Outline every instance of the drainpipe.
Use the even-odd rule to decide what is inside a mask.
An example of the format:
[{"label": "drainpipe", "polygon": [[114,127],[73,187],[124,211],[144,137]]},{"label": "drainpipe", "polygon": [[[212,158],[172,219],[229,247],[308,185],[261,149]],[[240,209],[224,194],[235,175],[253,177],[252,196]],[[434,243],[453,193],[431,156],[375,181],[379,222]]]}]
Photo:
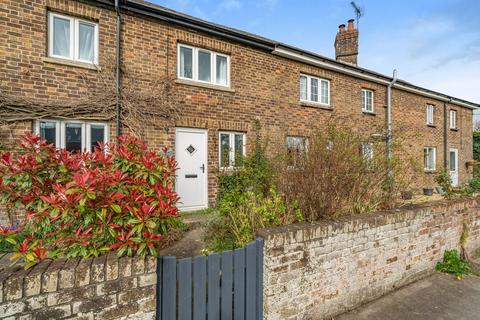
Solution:
[{"label": "drainpipe", "polygon": [[448,166],[448,119],[448,105],[451,103],[452,99],[450,97],[448,102],[444,102],[444,169],[446,170]]},{"label": "drainpipe", "polygon": [[387,132],[386,137],[387,159],[387,164],[388,184],[389,188],[392,188],[393,178],[393,173],[392,164],[393,156],[392,143],[393,139],[392,134],[392,104],[391,100],[392,94],[392,89],[393,85],[397,82],[397,71],[395,68],[393,71],[393,79],[389,84],[387,88]]},{"label": "drainpipe", "polygon": [[[117,138],[121,135],[121,116],[120,81],[120,32],[121,26],[120,7],[119,0],[115,0],[116,22],[116,46],[115,79],[116,101],[115,115],[116,113],[116,132]],[[119,143],[117,139],[117,144]]]}]

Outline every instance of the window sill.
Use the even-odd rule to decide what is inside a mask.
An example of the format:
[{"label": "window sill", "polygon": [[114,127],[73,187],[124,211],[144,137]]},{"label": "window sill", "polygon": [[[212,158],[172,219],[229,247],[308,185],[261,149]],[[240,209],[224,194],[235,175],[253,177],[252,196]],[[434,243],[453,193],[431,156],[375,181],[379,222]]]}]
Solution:
[{"label": "window sill", "polygon": [[231,87],[227,87],[211,84],[203,83],[191,80],[179,79],[175,79],[174,81],[176,84],[187,85],[210,89],[234,93],[235,91],[236,90],[229,88]]},{"label": "window sill", "polygon": [[98,65],[94,64],[75,61],[64,59],[49,57],[44,57],[42,60],[43,62],[48,63],[64,65],[81,68],[93,70],[100,71],[101,69]]},{"label": "window sill", "polygon": [[372,116],[376,116],[377,114],[375,112],[371,111],[362,110],[362,113],[365,115]]},{"label": "window sill", "polygon": [[427,127],[434,128],[436,128],[436,125],[432,124],[427,124]]},{"label": "window sill", "polygon": [[455,132],[460,130],[457,128],[450,128],[451,131],[455,131]]},{"label": "window sill", "polygon": [[436,172],[437,174],[436,169],[432,170],[424,169],[424,173],[427,174],[436,174]]},{"label": "window sill", "polygon": [[329,110],[333,110],[333,108],[331,105],[327,105],[313,102],[301,101],[300,100],[300,104],[301,106],[310,107],[322,109]]}]

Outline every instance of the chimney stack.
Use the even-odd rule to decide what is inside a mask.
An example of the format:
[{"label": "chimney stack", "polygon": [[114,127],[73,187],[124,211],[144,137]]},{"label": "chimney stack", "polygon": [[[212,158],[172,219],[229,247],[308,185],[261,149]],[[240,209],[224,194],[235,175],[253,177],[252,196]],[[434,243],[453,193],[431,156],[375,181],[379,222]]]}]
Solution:
[{"label": "chimney stack", "polygon": [[355,27],[354,23],[354,19],[348,20],[347,28],[345,31],[345,24],[341,24],[337,33],[334,46],[335,46],[335,52],[336,60],[348,63],[357,66],[358,46],[358,31]]}]

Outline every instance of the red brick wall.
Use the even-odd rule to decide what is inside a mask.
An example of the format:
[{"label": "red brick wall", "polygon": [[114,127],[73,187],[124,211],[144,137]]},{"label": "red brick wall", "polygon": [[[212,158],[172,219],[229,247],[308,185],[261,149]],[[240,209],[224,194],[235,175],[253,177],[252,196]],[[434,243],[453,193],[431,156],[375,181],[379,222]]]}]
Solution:
[{"label": "red brick wall", "polygon": [[[264,135],[268,135],[271,149],[283,148],[286,135],[307,135],[312,129],[321,128],[332,118],[342,118],[352,124],[352,130],[367,133],[379,132],[385,125],[385,105],[386,87],[378,84],[275,56],[270,53],[223,39],[185,29],[140,16],[123,15],[122,38],[122,66],[137,78],[136,85],[143,90],[150,88],[153,82],[169,77],[176,78],[177,43],[181,42],[229,54],[231,58],[231,90],[225,91],[183,84],[176,82],[173,87],[173,96],[183,116],[176,122],[176,126],[207,128],[209,132],[209,197],[212,202],[216,194],[218,165],[218,130],[235,130],[247,132],[247,144],[255,139],[251,124],[256,118],[260,121]],[[98,81],[98,71],[53,63],[46,61],[47,41],[47,11],[53,10],[99,21],[100,46],[99,55],[100,67],[113,61],[115,52],[115,12],[78,1],[64,0],[3,0],[0,16],[0,83],[11,93],[34,98],[69,101],[81,98],[89,86],[80,78],[85,77],[90,84]],[[404,150],[395,152],[403,157],[414,158],[423,166],[423,146],[432,145],[437,146],[437,170],[443,165],[443,102],[394,89],[393,97],[394,138],[401,143]],[[331,83],[331,110],[301,105],[299,101],[299,73],[305,73],[328,79]],[[472,158],[472,112],[459,106],[453,106],[459,111],[459,131],[449,131],[449,146],[457,146],[459,150],[460,181],[466,181],[469,176],[463,163]],[[145,127],[144,138],[155,148],[174,145],[174,127],[165,129]],[[375,115],[365,114],[361,111],[361,88],[367,88],[375,91]],[[437,108],[435,129],[425,125],[425,103],[433,103]],[[434,183],[433,174],[424,174],[422,169],[418,174],[417,188]],[[2,140],[12,141],[11,136],[2,135]],[[112,139],[116,128],[111,124]]]}]

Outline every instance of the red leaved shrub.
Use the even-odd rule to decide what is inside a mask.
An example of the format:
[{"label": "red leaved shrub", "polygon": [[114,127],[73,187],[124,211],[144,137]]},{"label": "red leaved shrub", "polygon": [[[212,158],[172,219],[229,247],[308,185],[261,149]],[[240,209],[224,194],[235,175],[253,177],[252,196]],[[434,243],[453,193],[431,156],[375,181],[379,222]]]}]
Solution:
[{"label": "red leaved shrub", "polygon": [[119,145],[109,144],[100,146],[90,153],[70,153],[65,150],[58,150],[35,135],[27,134],[21,140],[19,152],[14,155],[8,152],[1,154],[0,165],[0,201],[10,207],[21,207],[25,209],[26,221],[18,228],[3,228],[0,234],[0,241],[9,242],[16,251],[15,258],[24,260],[27,267],[46,257],[88,257],[115,250],[118,255],[134,255],[155,254],[163,235],[167,233],[172,223],[172,218],[179,214],[176,205],[178,197],[174,191],[175,159],[164,150],[162,154],[149,150],[145,143],[134,137],[126,135],[119,138]]}]

